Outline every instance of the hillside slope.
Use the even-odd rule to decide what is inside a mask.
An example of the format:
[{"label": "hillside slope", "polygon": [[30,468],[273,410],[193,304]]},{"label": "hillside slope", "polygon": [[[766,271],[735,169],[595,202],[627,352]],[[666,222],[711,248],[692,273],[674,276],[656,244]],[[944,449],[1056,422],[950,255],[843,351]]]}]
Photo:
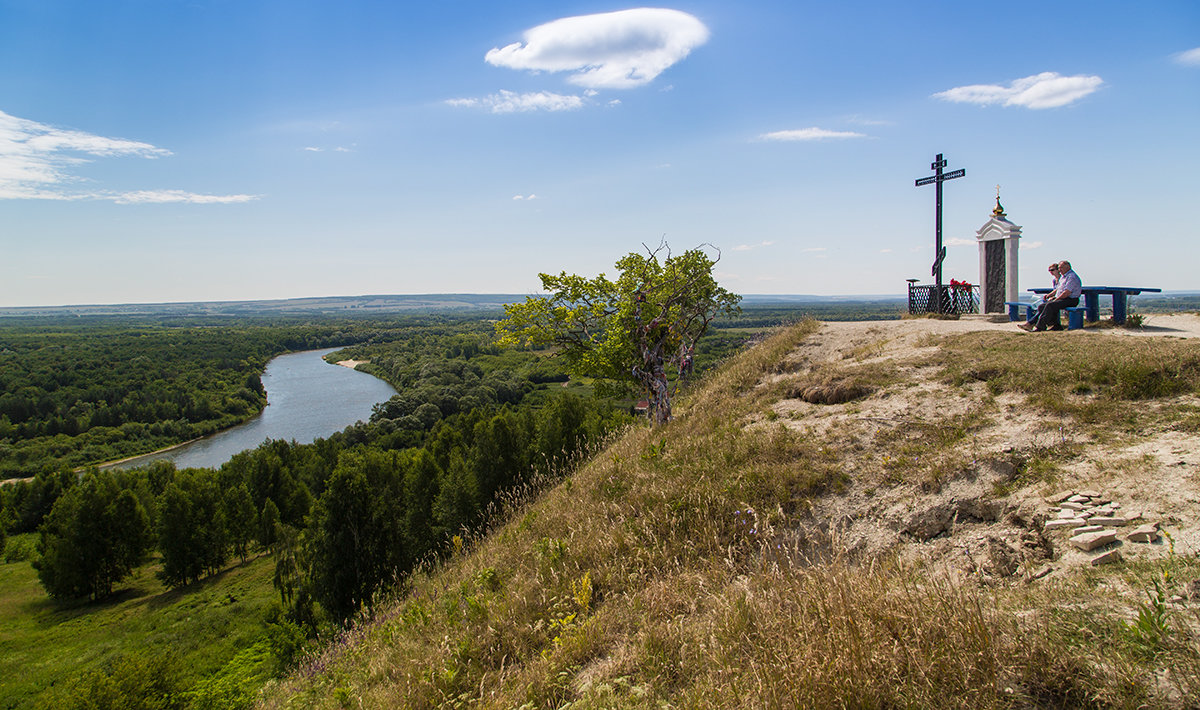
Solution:
[{"label": "hillside slope", "polygon": [[[263,695],[265,707],[833,707],[1191,707],[1200,704],[1200,445],[1200,339],[1123,337],[1124,330],[1031,335],[985,321],[911,321],[799,325],[735,357],[688,396],[665,428],[630,430],[571,476],[517,507],[508,522],[432,571],[412,579],[397,600]],[[1046,523],[1064,516],[1058,502],[1080,491],[1110,502],[1102,509],[1116,540],[1085,553]],[[1156,524],[1155,542],[1133,542],[1128,533],[1139,524]],[[1136,511],[1141,519],[1119,528],[1110,520]]]}]

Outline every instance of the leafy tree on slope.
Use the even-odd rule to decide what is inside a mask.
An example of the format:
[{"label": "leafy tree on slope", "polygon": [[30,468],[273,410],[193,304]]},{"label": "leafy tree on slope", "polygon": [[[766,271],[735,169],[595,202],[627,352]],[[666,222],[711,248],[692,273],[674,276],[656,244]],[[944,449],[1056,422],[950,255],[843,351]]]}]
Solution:
[{"label": "leafy tree on slope", "polygon": [[664,243],[644,255],[632,252],[615,263],[621,275],[613,282],[602,274],[591,279],[562,272],[558,276],[539,274],[547,297],[529,297],[525,303],[505,305],[506,318],[495,325],[502,345],[555,346],[572,374],[597,378],[616,384],[636,384],[647,397],[656,424],[671,419],[669,379],[690,373],[695,345],[715,317],[738,314],[740,297],[718,286],[711,272],[720,257],[712,259],[699,247],[674,257]]}]

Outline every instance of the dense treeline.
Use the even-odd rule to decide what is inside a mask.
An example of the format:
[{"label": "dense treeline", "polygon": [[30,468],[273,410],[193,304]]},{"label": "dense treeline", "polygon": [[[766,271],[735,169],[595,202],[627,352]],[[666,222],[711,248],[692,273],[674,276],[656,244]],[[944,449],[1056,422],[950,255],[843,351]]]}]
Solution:
[{"label": "dense treeline", "polygon": [[485,523],[488,509],[510,490],[560,469],[628,417],[602,402],[561,393],[542,408],[478,408],[438,421],[423,436],[422,446],[389,449],[383,419],[305,446],[277,440],[238,455],[218,469],[176,469],[168,461],[129,471],[90,471],[76,482],[74,477],[57,479],[64,488],[41,524],[36,567],[45,590],[54,598],[104,598],[155,548],[161,558],[160,578],[170,587],[181,587],[222,570],[235,554],[243,559],[255,548],[274,550],[278,555],[276,585],[298,619],[314,626],[321,617],[341,622],[369,603],[382,587],[403,577],[417,563],[442,549],[447,541]]}]

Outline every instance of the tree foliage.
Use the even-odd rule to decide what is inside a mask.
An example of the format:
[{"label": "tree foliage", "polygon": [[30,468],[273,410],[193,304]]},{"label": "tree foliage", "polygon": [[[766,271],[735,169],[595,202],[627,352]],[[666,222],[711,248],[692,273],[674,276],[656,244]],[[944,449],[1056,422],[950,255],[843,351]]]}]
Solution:
[{"label": "tree foliage", "polygon": [[111,595],[114,584],[127,577],[141,561],[151,542],[151,524],[143,505],[130,488],[120,486],[113,474],[92,472],[58,499],[40,529],[39,558],[34,562],[41,583],[52,597],[66,599],[86,596],[94,600]]},{"label": "tree foliage", "polygon": [[159,508],[159,549],[162,555],[162,568],[158,576],[169,586],[179,587],[218,571],[226,561],[229,545],[228,529],[221,490],[212,471],[201,469],[181,471],[160,497]]},{"label": "tree foliage", "polygon": [[615,263],[620,275],[614,282],[602,274],[591,279],[563,272],[558,275],[539,274],[547,297],[529,297],[524,303],[505,306],[506,318],[495,325],[502,345],[550,346],[557,347],[571,373],[619,383],[637,384],[647,398],[656,423],[671,418],[669,379],[687,375],[692,369],[695,346],[715,318],[739,314],[740,297],[719,286],[711,273],[720,256],[713,260],[699,247],[674,256],[664,244],[646,254],[630,253]]}]

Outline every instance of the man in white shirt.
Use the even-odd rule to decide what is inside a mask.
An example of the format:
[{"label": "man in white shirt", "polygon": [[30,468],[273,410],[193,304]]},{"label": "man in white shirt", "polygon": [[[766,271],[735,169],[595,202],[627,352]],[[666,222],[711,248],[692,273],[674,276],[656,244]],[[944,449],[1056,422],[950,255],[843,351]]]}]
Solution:
[{"label": "man in white shirt", "polygon": [[1057,287],[1043,307],[1032,330],[1038,332],[1049,330],[1063,330],[1060,318],[1060,314],[1063,309],[1078,306],[1081,295],[1082,286],[1080,277],[1073,271],[1069,261],[1059,261],[1059,277]]}]

